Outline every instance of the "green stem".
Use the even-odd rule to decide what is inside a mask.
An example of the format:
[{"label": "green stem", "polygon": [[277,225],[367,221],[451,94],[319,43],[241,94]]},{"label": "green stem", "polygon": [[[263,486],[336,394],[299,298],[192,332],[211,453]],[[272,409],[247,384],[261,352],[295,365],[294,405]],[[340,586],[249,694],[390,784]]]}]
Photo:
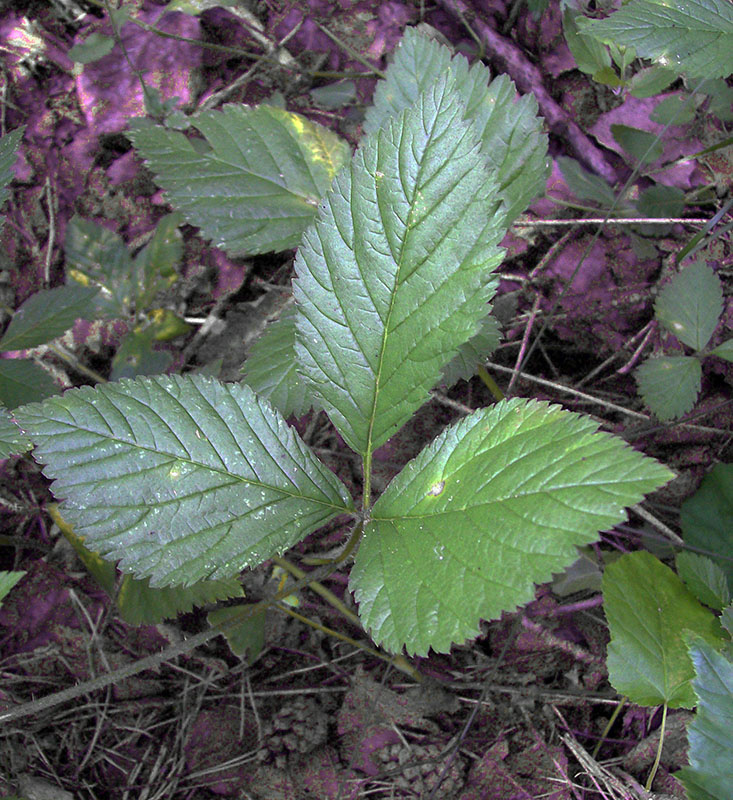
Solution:
[{"label": "green stem", "polygon": [[667,704],[663,703],[663,709],[662,720],[660,728],[660,736],[656,756],[646,783],[645,787],[647,791],[651,791],[651,787],[660,763],[664,741],[667,711]]},{"label": "green stem", "polygon": [[477,374],[487,387],[497,402],[505,399],[505,396],[487,370],[483,365],[478,365]]},{"label": "green stem", "polygon": [[600,750],[612,727],[621,711],[624,707],[628,699],[625,695],[617,705],[605,727],[598,742],[597,743],[592,753],[592,757],[596,759]]}]

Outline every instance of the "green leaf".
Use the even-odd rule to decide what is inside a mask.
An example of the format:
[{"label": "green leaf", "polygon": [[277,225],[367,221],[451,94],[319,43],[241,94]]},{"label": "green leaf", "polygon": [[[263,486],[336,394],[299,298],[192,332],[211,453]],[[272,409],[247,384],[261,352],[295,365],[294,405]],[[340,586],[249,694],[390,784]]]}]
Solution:
[{"label": "green leaf", "polygon": [[450,386],[461,380],[468,380],[476,374],[477,365],[484,363],[487,359],[500,344],[501,336],[498,319],[490,314],[481,321],[481,328],[478,334],[460,346],[457,354],[443,370],[441,380],[443,384]]},{"label": "green leaf", "polygon": [[[240,657],[247,657],[248,665],[252,665],[263,649],[265,644],[265,632],[266,612],[263,611],[245,619],[235,626],[226,630],[224,634],[232,653]],[[213,610],[207,616],[208,623],[213,626],[225,623],[242,613],[242,606],[233,606]]]},{"label": "green leaf", "polygon": [[699,351],[707,345],[716,327],[723,308],[723,294],[720,279],[704,262],[698,261],[679,272],[660,292],[655,304],[655,315],[663,326],[685,344]]},{"label": "green leaf", "polygon": [[65,242],[66,271],[67,279],[85,287],[96,287],[100,289],[93,306],[93,313],[98,316],[105,316],[113,318],[130,316],[133,296],[130,281],[132,263],[128,250],[121,237],[115,232],[93,222],[74,215],[67,226]]},{"label": "green leaf", "polygon": [[610,129],[613,137],[623,150],[635,161],[645,164],[652,163],[661,157],[663,152],[663,144],[660,138],[656,135],[643,130],[621,124],[612,124]]},{"label": "green leaf", "polygon": [[733,464],[716,464],[704,478],[696,493],[682,503],[680,521],[684,539],[687,545],[701,551],[712,559],[726,573],[729,590],[733,596],[733,554],[731,554],[731,521],[733,517]]},{"label": "green leaf", "polygon": [[154,349],[155,335],[155,328],[150,325],[146,327],[140,326],[131,331],[122,339],[112,360],[110,378],[113,382],[124,378],[129,378],[162,374],[171,364],[173,360],[172,354],[167,351]]},{"label": "green leaf", "polygon": [[228,105],[220,111],[205,111],[192,118],[190,123],[206,137],[209,148],[201,150],[181,133],[161,127],[135,123],[128,134],[136,148],[152,170],[172,205],[181,211],[188,222],[200,228],[203,236],[233,256],[285,250],[297,246],[304,228],[312,221],[318,204],[338,171],[349,159],[349,144],[327,129],[299,115],[267,105],[255,107]]},{"label": "green leaf", "polygon": [[677,572],[693,595],[703,604],[720,611],[731,601],[725,572],[709,558],[691,552],[683,551],[677,555],[676,562]]},{"label": "green leaf", "polygon": [[733,122],[733,87],[731,87],[722,79],[717,80],[707,81],[701,91],[708,95],[710,99],[708,108],[708,112],[718,117],[718,119],[724,122]]},{"label": "green leaf", "polygon": [[29,359],[0,359],[0,403],[12,409],[26,403],[42,400],[55,394],[59,391],[50,374],[35,362]]},{"label": "green leaf", "polygon": [[0,350],[15,351],[34,347],[48,342],[61,335],[72,326],[77,319],[94,319],[90,307],[98,289],[72,285],[39,291],[24,302],[14,315],[0,342]]},{"label": "green leaf", "polygon": [[222,580],[201,580],[189,586],[151,587],[149,579],[138,580],[127,574],[122,580],[117,597],[117,603],[120,614],[125,621],[133,625],[156,624],[164,620],[176,617],[180,613],[187,613],[195,607],[235,597],[243,597],[243,590],[237,579],[233,578]]},{"label": "green leaf", "polygon": [[663,125],[673,125],[680,126],[689,123],[695,118],[696,108],[691,95],[672,95],[659,102],[650,116],[651,120]]},{"label": "green leaf", "polygon": [[393,652],[405,647],[409,653],[425,654],[430,647],[440,652],[479,633],[479,620],[493,618],[534,598],[534,584],[548,581],[578,558],[577,548],[597,540],[598,533],[625,519],[624,508],[673,477],[665,467],[626,446],[620,439],[597,431],[597,424],[591,419],[542,402],[515,398],[475,412],[445,430],[395,477],[374,506],[349,581],[358,603],[361,619],[376,641]]},{"label": "green leaf", "polygon": [[564,156],[557,157],[557,163],[570,190],[581,200],[588,200],[605,208],[615,207],[616,197],[612,189],[604,179],[587,171],[575,160]]},{"label": "green leaf", "polygon": [[693,688],[697,698],[697,714],[688,729],[688,758],[690,766],[684,767],[674,774],[685,787],[689,800],[728,800],[733,782],[733,741],[730,734],[733,729],[733,663],[699,637],[689,637],[689,653],[695,668]]},{"label": "green leaf", "polygon": [[309,93],[315,105],[321,108],[331,110],[339,109],[356,102],[356,85],[353,81],[347,80],[333,83],[311,89]]},{"label": "green leaf", "polygon": [[652,218],[678,218],[684,210],[684,192],[677,188],[658,184],[648,188],[642,192],[637,203],[637,208],[640,216]]},{"label": "green leaf", "polygon": [[306,231],[295,261],[294,295],[298,308],[296,348],[301,372],[310,380],[318,405],[326,410],[348,445],[366,458],[400,428],[427,399],[443,368],[463,343],[475,334],[496,286],[489,273],[502,259],[497,244],[503,235],[495,185],[486,171],[473,127],[461,121],[465,115],[460,99],[445,75],[409,109],[362,143],[349,168],[339,174],[313,226]]},{"label": "green leaf", "polygon": [[269,324],[265,331],[254,343],[243,367],[243,371],[246,375],[245,381],[258,395],[269,400],[284,417],[304,415],[310,408],[314,399],[307,392],[307,384],[297,371],[297,362],[295,354],[296,310],[292,307],[285,310],[277,320]]},{"label": "green leaf", "polygon": [[30,439],[22,433],[19,427],[13,422],[7,409],[0,406],[0,459],[5,459],[12,455],[17,455],[29,450],[32,446]]},{"label": "green leaf", "polygon": [[642,69],[633,76],[629,83],[629,93],[634,97],[642,99],[652,97],[658,95],[671,85],[678,77],[674,71],[656,65]]},{"label": "green leaf", "polygon": [[68,52],[68,57],[77,63],[86,64],[91,63],[100,59],[109,54],[114,49],[114,38],[97,32],[89,35],[86,39],[70,48]]},{"label": "green leaf", "polygon": [[659,420],[669,420],[678,418],[691,410],[695,403],[701,387],[702,369],[698,359],[687,356],[662,356],[648,359],[640,365],[635,374],[640,395]]},{"label": "green leaf", "polygon": [[183,256],[183,242],[179,227],[182,223],[182,215],[175,213],[164,216],[158,223],[153,238],[135,259],[136,274],[131,277],[136,283],[136,309],[147,310],[157,294],[172,285],[178,278],[176,267]]},{"label": "green leaf", "polygon": [[8,186],[14,176],[13,168],[16,161],[16,154],[26,127],[22,126],[0,138],[0,211],[10,194]]},{"label": "green leaf", "polygon": [[722,358],[727,361],[733,362],[733,337],[714,348],[711,352],[712,355]]},{"label": "green leaf", "polygon": [[570,8],[566,7],[563,14],[563,32],[567,44],[579,70],[592,76],[603,69],[611,67],[611,58],[607,48],[592,37],[581,33],[578,28],[576,18],[581,17],[577,12]]},{"label": "green leaf", "polygon": [[724,637],[720,624],[714,614],[699,603],[674,572],[645,550],[624,555],[606,568],[603,580],[604,608],[611,636],[607,654],[607,664],[610,681],[618,693],[627,696],[633,703],[649,706],[665,703],[672,708],[692,708],[696,702],[691,683],[694,671],[683,636],[684,630],[693,630],[714,646],[722,644]]},{"label": "green leaf", "polygon": [[22,578],[27,573],[24,571],[0,571],[0,603],[11,590]]},{"label": "green leaf", "polygon": [[498,184],[498,193],[505,206],[507,228],[524,211],[534,197],[543,192],[550,165],[547,161],[547,137],[543,132],[541,119],[537,117],[537,104],[533,94],[517,98],[514,83],[504,74],[490,82],[490,71],[479,61],[470,67],[463,56],[452,57],[448,49],[411,28],[407,28],[386,74],[386,79],[378,83],[373,104],[367,111],[364,123],[364,133],[371,134],[383,127],[389,119],[397,117],[404,110],[413,106],[421,93],[429,89],[443,76],[449,73],[465,105],[464,119],[474,121],[478,128],[484,156],[488,162],[490,171]]},{"label": "green leaf", "polygon": [[638,56],[654,60],[661,66],[699,78],[723,78],[733,73],[733,5],[727,0],[688,0],[672,3],[667,0],[632,0],[623,7],[603,20],[578,20],[580,30],[605,43],[634,47]]},{"label": "green leaf", "polygon": [[271,406],[242,385],[221,383],[201,376],[161,376],[69,391],[64,396],[17,410],[17,420],[36,445],[35,458],[46,466],[44,474],[55,480],[51,491],[65,501],[59,510],[89,547],[112,559],[120,559],[120,569],[151,579],[151,586],[190,584],[202,579],[225,578],[281,552],[340,513],[349,513],[354,506],[344,486],[311,452]]}]

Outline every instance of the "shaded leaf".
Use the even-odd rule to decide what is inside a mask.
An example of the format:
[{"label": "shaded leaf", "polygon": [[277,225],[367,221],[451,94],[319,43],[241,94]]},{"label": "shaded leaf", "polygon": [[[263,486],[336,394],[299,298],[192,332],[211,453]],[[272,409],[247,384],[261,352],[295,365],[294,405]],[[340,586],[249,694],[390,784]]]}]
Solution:
[{"label": "shaded leaf", "polygon": [[110,380],[117,381],[123,378],[129,378],[162,374],[172,363],[173,357],[170,352],[163,350],[156,350],[153,346],[156,339],[156,329],[152,326],[139,326],[125,335],[119,345],[111,363]]},{"label": "shaded leaf", "polygon": [[481,323],[481,328],[479,333],[468,341],[461,345],[456,356],[447,364],[442,373],[441,382],[449,387],[459,380],[468,380],[475,374],[478,365],[484,363],[487,359],[500,344],[501,336],[498,320],[490,313]]},{"label": "shaded leaf", "polygon": [[709,78],[726,77],[733,72],[733,5],[727,0],[687,0],[683,3],[671,3],[666,0],[633,0],[603,20],[578,20],[579,28],[604,43],[633,47],[639,57],[652,59],[662,66],[695,77]]},{"label": "shaded leaf", "polygon": [[345,80],[311,89],[309,93],[315,105],[321,108],[332,110],[342,108],[355,102],[356,98],[356,84],[350,80]]},{"label": "shaded leaf", "polygon": [[563,156],[557,157],[557,163],[570,190],[581,200],[588,200],[605,208],[611,208],[616,203],[615,193],[604,179],[587,171],[576,160]]},{"label": "shaded leaf", "polygon": [[695,104],[691,95],[672,95],[659,102],[650,116],[651,120],[662,125],[675,125],[680,126],[689,123],[695,118],[696,110]]},{"label": "shaded leaf", "polygon": [[504,204],[507,227],[525,210],[533,198],[544,191],[549,165],[547,161],[547,138],[542,129],[542,122],[537,116],[538,107],[534,96],[526,95],[517,99],[516,88],[507,75],[500,75],[490,82],[490,71],[479,61],[470,67],[463,55],[452,57],[449,49],[411,28],[407,28],[384,79],[377,84],[373,104],[367,111],[364,123],[364,133],[373,133],[416,102],[420,94],[448,73],[465,105],[464,119],[475,121],[491,175],[498,182],[498,193]]},{"label": "shaded leaf", "polygon": [[503,235],[495,185],[486,171],[473,128],[462,121],[465,109],[445,75],[412,107],[362,144],[348,169],[339,174],[313,226],[306,231],[295,262],[294,298],[298,306],[296,348],[301,373],[310,381],[319,406],[325,409],[349,446],[366,457],[403,426],[426,400],[443,368],[463,343],[475,334],[497,283],[489,274],[502,258],[496,245]]},{"label": "shaded leaf", "polygon": [[640,395],[651,410],[661,420],[668,420],[678,418],[691,410],[697,399],[701,387],[702,369],[698,359],[687,356],[664,356],[648,359],[640,365],[635,374]]},{"label": "shaded leaf", "polygon": [[66,332],[78,318],[93,319],[92,306],[93,299],[98,292],[98,288],[88,288],[76,285],[67,285],[37,292],[24,302],[14,315],[0,342],[0,350],[11,351],[27,349],[46,343]]},{"label": "shaded leaf", "polygon": [[80,42],[69,49],[67,54],[74,62],[82,64],[88,64],[98,60],[109,54],[114,48],[114,38],[97,32],[95,32],[86,37],[82,42]]},{"label": "shaded leaf", "polygon": [[641,216],[653,218],[673,218],[680,217],[684,209],[684,192],[676,187],[670,187],[662,184],[658,184],[648,188],[642,192],[637,203],[637,208]]},{"label": "shaded leaf", "polygon": [[312,220],[319,202],[329,187],[337,171],[348,161],[350,151],[347,143],[327,129],[299,115],[268,105],[255,107],[228,105],[221,110],[202,112],[191,119],[191,124],[206,137],[206,142],[188,139],[180,132],[139,122],[133,124],[128,135],[166,193],[171,204],[182,212],[187,221],[201,229],[202,235],[233,256],[285,250],[297,246],[304,229]]},{"label": "shaded leaf", "polygon": [[13,168],[16,161],[16,154],[25,130],[25,126],[21,126],[0,138],[0,211],[10,194],[8,186],[14,176]]},{"label": "shaded leaf", "polygon": [[697,714],[688,729],[689,748],[688,753],[689,766],[681,769],[675,775],[685,787],[689,800],[728,800],[733,782],[733,740],[730,735],[733,728],[733,663],[701,638],[693,636],[689,637],[689,653],[695,668],[695,677],[692,685],[697,698]]},{"label": "shaded leaf", "polygon": [[634,97],[642,99],[658,95],[671,85],[678,77],[674,71],[655,65],[640,70],[631,77],[629,84],[629,93]]},{"label": "shaded leaf", "polygon": [[577,12],[567,6],[564,11],[562,20],[564,37],[579,70],[592,76],[604,68],[611,68],[611,59],[608,49],[595,38],[581,33],[578,28],[576,18],[580,16]]},{"label": "shaded leaf", "polygon": [[711,351],[711,355],[713,355],[722,358],[727,361],[733,362],[733,338],[720,344]]},{"label": "shaded leaf", "polygon": [[7,409],[0,407],[0,459],[6,458],[12,455],[18,455],[23,453],[32,448],[32,443],[28,437],[23,434],[18,426],[13,422]]},{"label": "shaded leaf", "polygon": [[[247,658],[248,664],[252,665],[264,647],[265,641],[265,631],[266,611],[259,613],[245,619],[233,627],[226,630],[224,635],[231,650],[237,656]],[[212,610],[207,616],[207,620],[212,627],[229,621],[242,613],[241,605]]]},{"label": "shaded leaf", "polygon": [[179,227],[183,222],[181,213],[175,213],[164,216],[158,223],[152,239],[135,258],[135,271],[131,277],[135,284],[136,308],[146,310],[150,305],[157,294],[172,285],[178,278],[176,267],[180,261],[183,253],[183,242]]},{"label": "shaded leaf", "polygon": [[731,520],[733,520],[733,464],[716,464],[704,478],[696,493],[682,503],[680,521],[684,539],[687,545],[700,551],[711,558],[726,574],[729,592],[733,595],[733,555],[731,551]]},{"label": "shaded leaf", "polygon": [[70,391],[58,398],[18,410],[18,423],[36,444],[35,457],[46,466],[44,473],[54,480],[51,491],[64,502],[59,510],[89,547],[112,559],[119,559],[121,570],[152,578],[151,586],[190,584],[202,579],[227,578],[286,549],[340,513],[348,513],[354,506],[344,486],[313,454],[273,408],[244,385],[222,383],[200,376],[172,376],[141,379]]},{"label": "shaded leaf", "polygon": [[643,130],[621,124],[611,124],[611,133],[614,139],[633,160],[645,164],[650,164],[660,158],[663,152],[663,144],[660,138],[656,135]]},{"label": "shaded leaf", "polygon": [[308,392],[307,381],[298,373],[295,350],[296,310],[292,307],[285,310],[277,320],[269,324],[264,333],[255,341],[243,366],[243,371],[246,375],[245,382],[262,397],[268,399],[285,418],[291,415],[300,416],[306,413],[312,405],[313,399]]},{"label": "shaded leaf", "polygon": [[24,571],[4,571],[0,571],[0,606],[2,601],[12,589],[23,577],[27,573]]},{"label": "shaded leaf", "polygon": [[31,359],[0,359],[0,402],[11,410],[23,404],[44,399],[58,393],[59,390],[49,373]]},{"label": "shaded leaf", "polygon": [[709,558],[691,552],[683,551],[678,554],[676,560],[677,572],[693,595],[702,603],[716,610],[721,610],[731,601],[725,572]]},{"label": "shaded leaf", "polygon": [[603,580],[604,608],[611,636],[607,654],[609,678],[616,691],[639,705],[653,706],[665,703],[672,708],[692,708],[697,702],[691,685],[694,669],[683,636],[684,630],[693,630],[715,646],[722,644],[723,636],[720,624],[714,614],[699,603],[674,572],[645,550],[625,554],[606,568]]},{"label": "shaded leaf", "polygon": [[665,467],[633,450],[618,439],[598,431],[595,421],[546,403],[515,398],[478,411],[446,429],[395,477],[375,504],[352,570],[350,585],[359,604],[360,619],[376,641],[393,652],[405,647],[409,653],[446,652],[451,644],[479,634],[479,619],[491,619],[534,598],[534,583],[543,583],[578,559],[577,548],[596,540],[599,532],[625,519],[624,508],[669,480],[672,475]]},{"label": "shaded leaf", "polygon": [[720,278],[703,262],[695,262],[678,273],[660,292],[655,304],[655,315],[662,325],[682,342],[698,351],[703,349],[708,343],[716,327],[723,308],[723,296]]}]

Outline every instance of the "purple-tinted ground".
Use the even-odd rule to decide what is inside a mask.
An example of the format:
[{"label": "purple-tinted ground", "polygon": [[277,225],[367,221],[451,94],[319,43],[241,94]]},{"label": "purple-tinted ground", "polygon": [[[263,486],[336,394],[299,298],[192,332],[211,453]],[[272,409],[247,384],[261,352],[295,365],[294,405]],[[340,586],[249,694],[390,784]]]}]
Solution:
[{"label": "purple-tinted ground", "polygon": [[[723,137],[717,121],[701,112],[692,123],[667,128],[651,119],[658,104],[682,89],[639,100],[599,85],[575,69],[555,2],[538,22],[522,7],[512,22],[510,2],[376,2],[262,0],[241,15],[213,7],[197,16],[165,12],[163,5],[147,0],[128,4],[139,23],[120,28],[129,62],[118,46],[95,63],[74,66],[67,51],[93,33],[112,33],[105,15],[91,4],[29,2],[3,5],[0,40],[6,44],[2,112],[4,131],[26,125],[2,239],[1,299],[13,309],[40,288],[64,282],[64,233],[73,214],[99,222],[138,247],[169,207],[123,136],[128,118],[146,113],[139,77],[190,112],[212,98],[254,104],[279,91],[288,105],[355,142],[377,78],[365,62],[382,69],[406,26],[426,22],[472,59],[481,40],[491,71],[507,71],[522,92],[534,91],[549,130],[553,165],[546,192],[505,238],[507,254],[497,307],[505,337],[489,368],[503,391],[553,400],[586,413],[672,467],[680,477],[654,499],[659,518],[676,529],[680,504],[729,445],[731,364],[709,358],[692,424],[657,426],[636,395],[633,368],[653,352],[677,347],[653,322],[653,298],[671,273],[673,258],[699,227],[677,222],[655,227],[609,226],[596,238],[597,225],[551,226],[555,218],[604,216],[594,205],[577,201],[558,166],[558,157],[569,156],[619,188],[631,174],[632,162],[610,133],[618,123],[660,135],[664,151],[630,186],[629,202],[654,183],[674,187],[707,203],[687,206],[684,216],[710,218],[717,192],[731,186],[731,148],[696,161],[684,159]],[[486,625],[480,640],[414,663],[425,679],[421,685],[362,650],[274,612],[265,621],[265,647],[251,665],[234,655],[219,639],[154,671],[146,671],[81,699],[5,726],[0,736],[0,794],[28,795],[54,787],[58,798],[294,798],[425,797],[488,800],[638,798],[655,753],[659,714],[632,706],[620,713],[596,759],[589,758],[618,702],[604,669],[606,636],[595,570],[570,585],[538,588],[537,600],[521,613]],[[123,622],[43,510],[50,499],[44,481],[29,458],[0,461],[1,568],[27,571],[0,611],[0,708],[9,709],[146,657],[207,626],[203,613],[188,613],[169,625],[133,627]],[[231,260],[186,229],[181,277],[167,299],[169,309],[201,321],[213,312],[231,331],[243,313],[256,317],[263,284],[287,285],[293,254]],[[483,384],[478,379],[449,388],[377,453],[377,489],[463,408],[492,402]],[[105,376],[130,321],[77,324],[64,343],[79,361]],[[183,336],[166,344],[176,368],[200,367],[225,355],[231,343],[220,323],[206,342]],[[346,483],[354,484],[354,465],[328,423],[308,417],[297,423]],[[671,773],[683,763],[686,713],[672,713],[655,791],[683,797]],[[355,80],[356,99],[336,111],[317,108],[309,91],[343,73]],[[305,592],[298,612],[366,644],[368,640],[319,598]],[[656,531],[635,517],[603,539],[608,548],[632,549]],[[723,278],[733,263],[729,242],[718,240],[705,256]],[[248,596],[255,600],[271,577],[267,565],[244,579]],[[300,548],[323,550],[340,542],[342,531],[334,526]],[[722,341],[733,320],[733,300],[726,296],[726,310],[712,342]],[[345,574],[336,573],[327,585],[350,605]],[[50,359],[63,386],[83,379]],[[282,58],[262,57],[283,41]],[[523,375],[511,376],[521,358]]]}]

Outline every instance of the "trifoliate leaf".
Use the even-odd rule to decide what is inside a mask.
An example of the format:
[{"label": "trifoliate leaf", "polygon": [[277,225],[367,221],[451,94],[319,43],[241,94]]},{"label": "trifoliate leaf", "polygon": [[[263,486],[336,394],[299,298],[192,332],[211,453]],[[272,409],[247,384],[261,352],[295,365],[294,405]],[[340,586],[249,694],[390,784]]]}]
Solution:
[{"label": "trifoliate leaf", "polygon": [[699,78],[723,78],[733,73],[733,5],[727,0],[687,0],[673,3],[666,0],[633,0],[603,20],[578,19],[579,29],[605,43],[635,48],[637,56],[654,60],[658,65]]},{"label": "trifoliate leaf", "polygon": [[712,355],[722,358],[727,361],[733,362],[733,338],[722,343],[711,351]]},{"label": "trifoliate leaf", "polygon": [[693,630],[715,647],[723,643],[723,631],[713,612],[703,607],[688,590],[676,574],[655,557],[643,550],[624,555],[606,568],[603,580],[604,608],[611,636],[607,654],[609,678],[616,691],[639,705],[653,706],[665,703],[672,708],[692,708],[696,701],[691,683],[695,671],[684,640],[684,630]]},{"label": "trifoliate leaf", "polygon": [[41,290],[33,295],[16,311],[11,322],[0,341],[0,350],[10,351],[31,348],[48,342],[61,335],[72,326],[78,318],[93,319],[92,302],[98,291],[98,288],[89,288],[76,285],[67,285],[48,290]]},{"label": "trifoliate leaf", "polygon": [[673,477],[665,467],[626,446],[621,440],[597,431],[597,424],[591,419],[542,402],[515,398],[475,412],[444,431],[396,476],[373,507],[349,582],[359,604],[360,618],[375,640],[391,651],[425,654],[430,647],[440,652],[479,633],[479,619],[492,619],[534,598],[534,584],[545,582],[577,560],[577,548],[598,539],[598,533],[625,519],[624,508]]},{"label": "trifoliate leaf", "polygon": [[296,347],[300,371],[311,383],[319,405],[325,409],[349,446],[365,457],[395,433],[427,399],[443,368],[462,344],[476,333],[496,285],[490,274],[502,257],[496,245],[503,235],[495,185],[487,173],[473,127],[462,121],[465,115],[460,98],[444,75],[409,109],[363,142],[348,169],[339,174],[314,224],[306,232],[295,263],[294,297],[298,306]]},{"label": "trifoliate leaf", "polygon": [[727,583],[726,575],[722,568],[709,558],[687,551],[678,553],[676,560],[677,572],[693,595],[703,604],[717,610],[722,610],[730,601],[730,594]]},{"label": "trifoliate leaf", "polygon": [[207,143],[186,138],[181,132],[137,122],[128,133],[135,147],[155,174],[157,183],[164,189],[171,204],[182,212],[188,222],[200,228],[203,236],[233,256],[285,250],[297,246],[304,228],[312,221],[318,204],[338,171],[350,158],[349,144],[329,130],[297,114],[268,105],[255,107],[228,105],[221,110],[202,112],[191,119],[191,123],[206,139]]},{"label": "trifoliate leaf", "polygon": [[702,369],[698,359],[687,356],[663,356],[649,359],[640,365],[635,374],[640,394],[653,413],[661,420],[669,420],[681,417],[694,406],[701,387]]},{"label": "trifoliate leaf", "polygon": [[0,460],[13,455],[21,454],[33,447],[30,439],[22,433],[19,427],[13,422],[7,409],[0,406]]},{"label": "trifoliate leaf", "polygon": [[695,262],[678,273],[660,292],[655,304],[655,315],[662,325],[682,342],[698,351],[703,349],[708,343],[716,327],[723,308],[723,296],[720,278],[703,262]]},{"label": "trifoliate leaf", "polygon": [[226,578],[287,548],[340,513],[348,513],[354,507],[346,489],[328,468],[321,464],[275,410],[244,385],[226,384],[199,376],[161,376],[69,391],[64,396],[22,408],[16,414],[19,423],[36,445],[35,458],[46,466],[44,473],[55,481],[51,491],[65,503],[59,509],[88,547],[119,561],[122,570],[151,578],[151,586],[190,584],[202,579]]},{"label": "trifoliate leaf", "polygon": [[502,74],[490,82],[490,71],[480,61],[470,67],[463,56],[452,57],[449,49],[409,27],[395,52],[392,64],[388,67],[385,80],[378,83],[375,93],[373,106],[367,110],[364,125],[365,133],[373,133],[416,102],[419,95],[446,74],[450,75],[465,105],[464,119],[474,121],[478,128],[484,156],[488,162],[490,172],[498,184],[498,193],[505,205],[507,227],[524,211],[533,198],[544,191],[549,166],[547,162],[547,137],[542,131],[542,122],[537,116],[537,102],[532,94],[517,99],[515,86],[508,76]]},{"label": "trifoliate leaf", "polygon": [[733,464],[725,464],[719,463],[706,475],[696,493],[682,503],[680,521],[684,539],[687,545],[700,551],[711,558],[726,574],[729,590],[733,596],[733,555],[731,551],[731,520],[733,520]]},{"label": "trifoliate leaf", "polygon": [[674,774],[684,785],[689,800],[728,800],[733,782],[733,740],[730,735],[733,728],[733,663],[700,637],[689,637],[689,652],[696,672],[692,685],[697,698],[697,713],[688,730],[689,749],[688,753],[689,767],[684,767]]},{"label": "trifoliate leaf", "polygon": [[26,126],[22,126],[0,138],[0,211],[11,193],[7,188],[14,176],[13,169],[16,159],[16,154]]},{"label": "trifoliate leaf", "polygon": [[285,418],[291,415],[302,416],[312,406],[313,398],[309,396],[307,382],[298,372],[295,350],[296,312],[292,307],[282,313],[279,319],[269,324],[266,330],[254,343],[243,367],[246,382],[258,395],[269,400]]},{"label": "trifoliate leaf", "polygon": [[0,359],[0,403],[12,409],[26,403],[42,400],[55,394],[59,391],[50,374],[35,362],[29,359]]}]

